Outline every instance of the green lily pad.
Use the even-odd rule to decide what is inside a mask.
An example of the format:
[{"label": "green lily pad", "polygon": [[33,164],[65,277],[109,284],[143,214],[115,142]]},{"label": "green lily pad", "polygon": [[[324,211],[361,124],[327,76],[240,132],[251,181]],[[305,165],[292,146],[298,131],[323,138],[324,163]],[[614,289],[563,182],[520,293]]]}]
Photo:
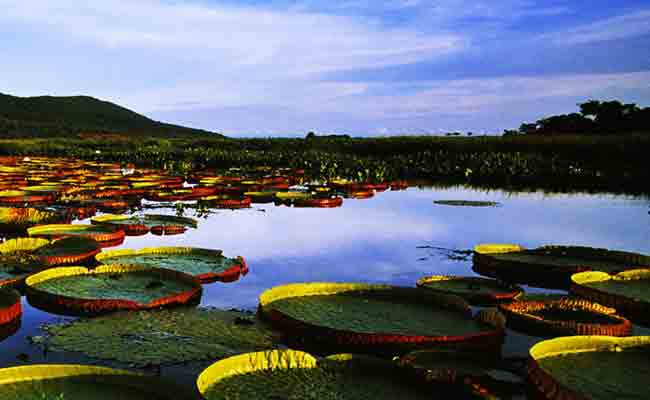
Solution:
[{"label": "green lily pad", "polygon": [[183,272],[196,277],[205,283],[217,280],[237,280],[241,274],[247,273],[247,267],[242,257],[228,258],[222,255],[222,251],[218,250],[184,247],[158,247],[156,248],[145,248],[138,250],[131,250],[125,249],[103,252],[96,256],[97,261],[107,264],[113,264],[142,265],[168,269]]},{"label": "green lily pad", "polygon": [[32,289],[48,293],[55,296],[64,296],[85,299],[95,299],[104,300],[121,299],[133,301],[140,303],[149,303],[163,297],[171,296],[189,290],[193,287],[185,281],[176,280],[152,270],[137,270],[132,272],[111,272],[87,273],[63,276],[45,280],[35,283],[28,283]]},{"label": "green lily pad", "polygon": [[92,235],[112,233],[116,231],[114,229],[102,226],[86,225],[79,224],[75,225],[56,224],[54,225],[47,225],[34,227],[28,229],[29,236],[49,237],[53,237],[71,235]]},{"label": "green lily pad", "polygon": [[6,265],[11,264],[15,268],[29,272],[49,266],[61,265],[77,263],[93,256],[101,251],[101,247],[97,241],[83,236],[73,236],[55,240],[51,240],[40,238],[20,238],[7,240],[0,245],[0,261]]},{"label": "green lily pad", "polygon": [[53,241],[35,250],[34,254],[38,256],[50,257],[59,256],[81,256],[101,251],[101,247],[97,241],[83,236],[72,236]]},{"label": "green lily pad", "polygon": [[121,312],[90,319],[78,320],[69,324],[49,325],[45,328],[49,334],[48,342],[51,348],[58,350],[80,352],[95,358],[115,360],[138,365],[159,364],[168,364],[193,361],[218,359],[247,352],[273,348],[273,332],[252,316],[241,312],[212,309],[177,308],[177,309],[140,312]]},{"label": "green lily pad", "polygon": [[29,228],[27,231],[29,236],[33,237],[52,238],[50,239],[74,236],[82,236],[93,239],[99,242],[104,246],[106,246],[120,243],[124,240],[125,234],[123,230],[119,230],[112,226],[98,225],[70,224],[53,224],[49,225],[41,225]]},{"label": "green lily pad", "polygon": [[533,346],[530,352],[535,364],[530,369],[531,378],[541,392],[552,391],[557,398],[587,398],[595,400],[624,399],[648,399],[647,381],[650,374],[650,342],[648,337],[613,338],[605,337],[574,336],[545,341]]},{"label": "green lily pad", "polygon": [[148,214],[140,216],[134,215],[135,216],[115,215],[110,214],[91,218],[91,221],[96,224],[121,225],[143,225],[149,228],[156,226],[170,226],[174,225],[179,226],[183,226],[195,228],[198,226],[198,222],[192,218],[167,215]]},{"label": "green lily pad", "polygon": [[472,277],[448,276],[429,276],[421,279],[417,281],[417,287],[435,291],[442,293],[458,295],[474,305],[490,305],[498,303],[511,301],[515,299],[523,293],[523,289],[521,287],[501,282],[491,279]]},{"label": "green lily pad", "polygon": [[601,281],[587,283],[586,286],[602,291],[650,303],[650,275],[648,279],[609,279]]},{"label": "green lily pad", "polygon": [[488,201],[461,200],[437,200],[433,203],[439,205],[456,206],[479,207],[494,207],[500,204],[498,202]]},{"label": "green lily pad", "polygon": [[621,272],[613,275],[596,271],[579,273],[572,276],[571,292],[607,306],[614,307],[622,314],[637,323],[650,326],[650,316],[647,312],[650,308],[650,269],[638,269]]},{"label": "green lily pad", "polygon": [[464,315],[448,310],[432,310],[430,306],[396,301],[388,298],[384,299],[370,298],[364,295],[346,294],[297,297],[279,300],[274,302],[270,305],[271,309],[279,311],[293,318],[310,323],[336,329],[367,333],[379,333],[399,335],[435,336],[452,335],[462,335],[476,332],[487,328],[481,324],[468,318]]},{"label": "green lily pad", "polygon": [[287,332],[289,340],[316,341],[326,345],[349,347],[355,351],[373,352],[400,351],[422,345],[444,346],[452,342],[461,347],[467,342],[472,341],[488,352],[500,348],[503,331],[503,322],[496,313],[486,311],[473,318],[468,304],[459,297],[439,294],[420,289],[378,285],[338,283],[305,283],[280,286],[266,291],[260,297],[259,313]]},{"label": "green lily pad", "polygon": [[177,387],[159,378],[147,376],[130,372],[100,367],[76,365],[50,365],[34,365],[0,369],[0,400],[110,400],[118,398],[124,400],[153,399],[151,400],[194,399],[193,394],[185,393]]},{"label": "green lily pad", "polygon": [[474,269],[481,274],[500,278],[505,280],[531,284],[536,286],[565,289],[569,287],[571,274],[591,270],[609,272],[617,272],[650,265],[650,257],[642,254],[579,246],[545,246],[534,249],[525,249],[519,246],[511,245],[480,245],[475,248]]},{"label": "green lily pad", "polygon": [[414,384],[402,374],[397,366],[388,363],[355,356],[342,357],[336,356],[320,362],[305,352],[289,351],[271,351],[241,355],[217,362],[204,371],[199,377],[197,384],[204,398],[208,400],[235,399],[294,399],[335,400],[429,399],[444,398],[470,399],[479,398],[458,387],[439,387],[433,390],[426,384]]}]

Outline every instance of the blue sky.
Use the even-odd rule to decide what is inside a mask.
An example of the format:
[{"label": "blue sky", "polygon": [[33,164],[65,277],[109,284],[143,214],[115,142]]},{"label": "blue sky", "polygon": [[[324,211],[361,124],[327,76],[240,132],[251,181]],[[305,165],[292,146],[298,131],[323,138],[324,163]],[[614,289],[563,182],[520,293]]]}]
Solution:
[{"label": "blue sky", "polygon": [[303,136],[307,131],[347,133],[355,135],[432,134],[453,130],[494,133],[555,113],[574,112],[578,103],[591,98],[614,99],[650,106],[650,3],[638,0],[607,1],[463,0],[315,0],[227,1],[205,0],[104,0],[98,3],[69,0],[0,0],[0,92],[23,96],[86,94],[119,103],[153,118],[218,131],[233,136]]}]

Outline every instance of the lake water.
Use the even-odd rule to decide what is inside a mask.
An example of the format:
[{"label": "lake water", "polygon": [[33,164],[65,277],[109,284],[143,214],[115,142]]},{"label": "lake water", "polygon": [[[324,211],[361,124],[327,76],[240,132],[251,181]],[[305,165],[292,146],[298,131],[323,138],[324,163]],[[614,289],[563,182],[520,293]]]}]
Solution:
[{"label": "lake water", "polygon": [[[479,243],[515,243],[530,247],[551,244],[583,245],[645,253],[650,253],[649,199],[615,195],[520,193],[475,190],[463,188],[432,189],[411,187],[407,190],[382,192],[369,199],[345,199],[342,207],[329,209],[299,208],[261,204],[242,210],[220,210],[200,219],[198,229],[190,229],[185,235],[127,237],[121,248],[134,248],[179,245],[222,249],[227,257],[244,256],[250,268],[250,273],[237,282],[205,285],[201,305],[254,310],[261,292],[274,286],[294,282],[325,281],[384,283],[414,287],[416,279],[433,274],[475,275],[471,269],[471,260],[452,260],[440,249],[471,249]],[[42,335],[39,325],[66,319],[31,308],[23,299],[24,312],[20,331],[0,344],[0,367],[35,363],[80,361],[80,356],[61,353],[42,354],[39,347],[29,344],[28,336]],[[460,207],[432,204],[435,199],[485,200],[500,202],[498,207]],[[173,209],[155,209],[151,213],[175,214]],[[521,350],[521,342],[515,346],[510,336],[505,349],[514,346]],[[188,371],[185,381],[191,381],[193,372]],[[112,364],[93,360],[83,361],[101,364]],[[171,369],[172,376],[183,368]],[[186,216],[194,216],[191,210]]]}]

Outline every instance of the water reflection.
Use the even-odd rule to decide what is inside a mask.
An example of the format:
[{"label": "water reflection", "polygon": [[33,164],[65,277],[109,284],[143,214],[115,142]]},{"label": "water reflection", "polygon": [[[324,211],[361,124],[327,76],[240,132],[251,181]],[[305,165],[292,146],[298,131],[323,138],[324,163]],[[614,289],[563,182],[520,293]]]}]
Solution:
[{"label": "water reflection", "polygon": [[[471,270],[471,261],[454,261],[430,249],[417,247],[428,245],[451,249],[470,249],[478,243],[491,242],[518,243],[531,248],[546,244],[569,244],[612,248],[645,253],[650,252],[650,229],[647,212],[648,200],[620,196],[600,195],[550,195],[542,193],[522,193],[515,195],[499,191],[483,192],[459,188],[427,190],[412,188],[406,191],[383,192],[372,198],[361,200],[347,199],[339,209],[316,209],[256,204],[252,209],[219,211],[199,221],[199,229],[188,231],[185,235],[166,237],[128,237],[123,247],[136,248],[161,245],[186,245],[222,249],[227,256],[243,255],[252,271],[241,280],[228,285],[216,284],[207,286],[203,298],[204,305],[253,309],[257,306],[257,296],[266,288],[290,282],[322,281],[360,281],[413,286],[418,278],[428,274],[475,275]],[[440,199],[486,200],[500,202],[500,207],[475,208],[435,205],[432,201]]]}]

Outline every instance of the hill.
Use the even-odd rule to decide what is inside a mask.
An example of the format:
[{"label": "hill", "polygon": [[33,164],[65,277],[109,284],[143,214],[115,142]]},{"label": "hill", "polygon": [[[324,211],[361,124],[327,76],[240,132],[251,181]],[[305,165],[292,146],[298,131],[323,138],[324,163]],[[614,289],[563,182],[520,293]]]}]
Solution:
[{"label": "hill", "polygon": [[47,96],[33,97],[18,97],[0,93],[0,137],[69,137],[73,136],[84,137],[90,136],[127,137],[141,136],[146,137],[194,137],[199,136],[224,137],[217,133],[164,123],[152,120],[140,114],[115,104],[86,96],[60,97]]}]

